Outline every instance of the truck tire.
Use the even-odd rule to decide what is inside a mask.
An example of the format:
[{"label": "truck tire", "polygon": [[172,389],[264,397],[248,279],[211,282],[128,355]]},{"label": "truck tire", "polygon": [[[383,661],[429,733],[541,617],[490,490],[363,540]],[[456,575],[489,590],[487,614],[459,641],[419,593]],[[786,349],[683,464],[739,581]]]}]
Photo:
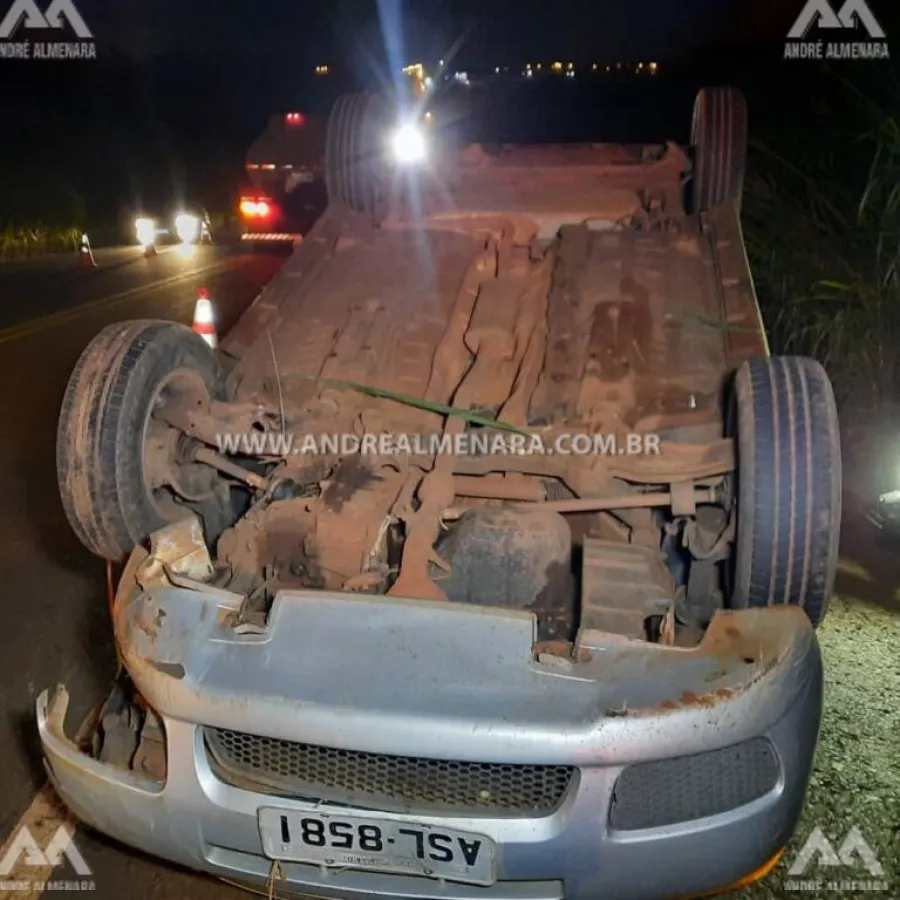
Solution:
[{"label": "truck tire", "polygon": [[741,91],[729,87],[703,88],[696,97],[693,113],[691,136],[691,145],[693,152],[693,171],[691,193],[692,212],[702,212],[721,204],[734,204],[740,210],[746,166],[748,134],[748,117],[746,101]]},{"label": "truck tire", "polygon": [[832,386],[823,368],[815,360],[799,357],[759,357],[743,363],[735,376],[731,420],[737,432],[736,502],[737,532],[730,606],[737,609],[785,604],[801,605],[815,627],[823,621],[833,589],[837,565],[841,510],[841,462],[839,426]]},{"label": "truck tire", "polygon": [[201,517],[207,539],[213,542],[229,523],[230,498],[228,488],[211,468],[182,460],[183,436],[151,415],[160,402],[168,396],[190,397],[192,403],[205,398],[223,399],[223,383],[215,357],[206,343],[187,326],[171,322],[141,320],[112,324],[101,331],[85,349],[71,376],[64,395],[57,436],[57,474],[63,509],[77,537],[90,552],[109,560],[118,561],[155,531],[193,511]]},{"label": "truck tire", "polygon": [[384,159],[384,145],[389,121],[387,103],[377,94],[349,94],[340,96],[336,101],[329,117],[326,138],[326,179],[329,201],[345,205],[356,212],[375,217],[381,217],[386,197],[386,181]]}]

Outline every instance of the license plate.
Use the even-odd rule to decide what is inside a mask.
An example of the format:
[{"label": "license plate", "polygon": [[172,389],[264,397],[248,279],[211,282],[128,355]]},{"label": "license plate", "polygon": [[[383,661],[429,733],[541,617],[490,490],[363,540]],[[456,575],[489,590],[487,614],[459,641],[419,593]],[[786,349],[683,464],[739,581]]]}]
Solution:
[{"label": "license plate", "polygon": [[260,831],[264,852],[270,859],[318,865],[425,876],[484,886],[495,883],[495,846],[491,839],[482,835],[400,821],[366,818],[319,812],[312,813],[274,808],[261,808],[258,813]]}]

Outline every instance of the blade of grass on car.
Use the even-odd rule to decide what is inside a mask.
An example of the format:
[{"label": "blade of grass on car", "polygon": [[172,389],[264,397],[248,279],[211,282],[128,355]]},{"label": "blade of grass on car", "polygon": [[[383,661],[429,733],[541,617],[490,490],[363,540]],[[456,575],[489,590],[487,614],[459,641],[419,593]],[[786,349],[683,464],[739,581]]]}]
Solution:
[{"label": "blade of grass on car", "polygon": [[300,379],[314,381],[327,387],[352,390],[365,395],[379,399],[386,399],[437,414],[461,418],[473,425],[529,436],[533,433],[528,430],[470,410],[452,406],[380,388],[351,381],[325,378],[318,376],[298,375]]}]

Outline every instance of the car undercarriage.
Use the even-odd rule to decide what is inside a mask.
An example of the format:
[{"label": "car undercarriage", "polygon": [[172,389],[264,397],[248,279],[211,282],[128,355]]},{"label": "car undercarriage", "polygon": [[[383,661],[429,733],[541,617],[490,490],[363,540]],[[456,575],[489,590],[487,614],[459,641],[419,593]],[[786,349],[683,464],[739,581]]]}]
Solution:
[{"label": "car undercarriage", "polygon": [[[487,857],[449,857],[440,877],[512,896],[528,882],[540,896],[592,897],[614,886],[622,897],[664,896],[637,871],[652,841],[628,852],[614,834],[723,817],[718,839],[729,842],[766,823],[773,840],[701,876],[682,873],[690,888],[718,886],[770,860],[794,825],[808,774],[821,702],[821,668],[813,629],[824,616],[835,575],[840,498],[840,458],[834,398],[825,372],[810,359],[770,357],[743,245],[739,213],[746,112],[736,91],[701,92],[690,155],[678,146],[473,147],[440,155],[419,169],[372,169],[373,100],[350,97],[332,116],[326,162],[332,204],[214,355],[196,334],[175,323],[138,321],[109,326],[87,348],[70,381],[60,425],[59,483],[68,518],[86,547],[115,562],[130,553],[112,609],[116,640],[132,683],[100,716],[128,750],[84,795],[85,766],[62,731],[65,693],[42,697],[38,713],[57,786],[72,807],[103,831],[121,827],[98,804],[124,778],[142,778],[140,809],[124,815],[135,846],[222,875],[234,870],[254,881],[257,861],[226,856],[232,851],[297,862],[294,882],[321,896],[360,896],[354,877],[330,888],[325,868],[373,868],[378,894],[397,894],[405,871],[416,872],[416,896],[432,896],[433,873],[404,857],[333,857],[268,844],[268,798],[308,817],[324,803],[372,828],[393,816],[450,828],[450,843],[482,835]],[[451,764],[568,770],[558,793],[508,800],[500,782],[472,791],[446,775]],[[718,807],[627,801],[628,786],[685,782],[694,798],[709,792],[681,764],[719,772],[709,754],[734,753]],[[544,828],[594,828],[591,795],[608,809],[604,852],[626,875],[595,874],[580,845],[567,872],[555,873],[556,839]],[[176,833],[175,814],[203,822],[207,844],[225,848],[215,860]],[[672,860],[704,841],[700,826],[659,844]],[[515,830],[516,815],[534,824],[529,838]],[[392,779],[359,774],[388,766]]]}]

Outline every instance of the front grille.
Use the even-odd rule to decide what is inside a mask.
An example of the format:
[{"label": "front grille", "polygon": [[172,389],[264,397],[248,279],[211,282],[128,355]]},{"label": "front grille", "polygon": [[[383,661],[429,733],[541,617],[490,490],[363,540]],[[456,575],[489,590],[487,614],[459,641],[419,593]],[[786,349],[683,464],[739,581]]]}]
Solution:
[{"label": "front grille", "polygon": [[780,776],[780,766],[773,747],[766,738],[757,738],[750,741],[719,750],[668,760],[635,764],[625,769],[617,781],[610,812],[610,824],[614,829],[627,831],[665,826],[724,813],[764,796],[777,787]]},{"label": "front grille", "polygon": [[576,768],[568,766],[498,764],[385,755],[338,749],[252,735],[224,729],[204,728],[208,752],[217,776],[228,783],[282,795],[385,811],[430,814],[500,815],[537,817],[549,815],[560,805],[575,777]]}]

